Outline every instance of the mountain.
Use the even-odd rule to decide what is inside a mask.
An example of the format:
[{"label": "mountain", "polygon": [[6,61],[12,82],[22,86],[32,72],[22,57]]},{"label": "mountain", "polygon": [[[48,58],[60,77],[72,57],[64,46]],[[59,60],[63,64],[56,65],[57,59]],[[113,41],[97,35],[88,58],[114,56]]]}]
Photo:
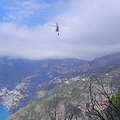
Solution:
[{"label": "mountain", "polygon": [[73,78],[76,76],[85,74],[89,76],[90,75],[94,72],[98,74],[105,74],[109,73],[114,70],[119,69],[120,65],[120,53],[117,53],[109,55],[99,58],[98,58],[92,61],[80,60],[74,58],[62,59],[57,59],[37,60],[17,59],[13,59],[5,57],[4,58],[0,58],[0,102],[8,106],[9,108],[10,113],[14,113],[32,101],[42,99],[48,92],[50,90],[56,86],[57,84],[61,84],[68,80],[68,79]]},{"label": "mountain", "polygon": [[119,65],[120,65],[120,52],[116,52],[118,53],[115,53],[108,55],[100,57],[101,58],[96,58],[96,59],[90,62],[90,64],[93,70],[94,69],[101,68],[109,65],[110,66],[114,65],[113,66],[115,67]]},{"label": "mountain", "polygon": [[[89,95],[89,83],[91,76],[96,75],[98,80],[102,80],[102,81],[104,84],[104,86],[108,86],[112,81],[114,90],[115,91],[120,84],[120,60],[119,58],[120,54],[116,53],[118,54],[115,54],[116,58],[113,59],[113,57],[111,58],[114,60],[110,60],[112,55],[113,56],[114,56],[114,54],[95,59],[95,60],[88,63],[92,66],[90,68],[91,70],[82,74],[78,76],[68,79],[62,83],[59,84],[55,87],[46,93],[43,98],[37,100],[32,102],[23,108],[18,111],[6,120],[50,120],[51,120],[51,117],[53,117],[55,113],[53,112],[56,111],[57,120],[58,119],[64,120],[65,116],[69,116],[75,109],[76,111],[76,113],[75,114],[79,117],[76,119],[81,120],[87,120],[86,113],[87,115],[87,110],[88,109],[83,107],[85,106],[87,107],[87,103],[84,102],[87,101],[88,101]],[[76,109],[75,106],[80,102],[79,109]],[[96,84],[96,89],[100,87],[98,86],[100,85]],[[94,67],[96,63],[96,69],[94,68],[92,69],[93,65]],[[96,62],[101,63],[101,64],[97,65]],[[103,66],[103,63],[107,63],[105,64]],[[110,90],[109,86],[108,89],[109,90]]]},{"label": "mountain", "polygon": [[[48,81],[60,75],[64,77],[65,76],[66,78],[67,74],[67,73],[71,73],[71,75],[75,73],[76,75],[78,71],[79,72],[80,72],[79,67],[86,63],[86,61],[82,60],[81,61],[77,59],[73,59],[49,60],[44,60],[36,61],[21,59],[16,59],[0,58],[0,76],[1,84],[10,86],[12,87],[17,83],[21,82],[21,80],[28,76],[32,75],[35,76],[31,78],[31,82],[41,83],[47,81]],[[81,71],[82,73],[82,70]]]},{"label": "mountain", "polygon": [[17,59],[13,59],[5,57],[6,58],[0,58],[0,102],[1,102],[9,107],[10,111],[10,113],[14,113],[15,112],[19,109],[24,106],[29,102],[35,98],[38,97],[37,92],[39,90],[44,90],[43,94],[47,91],[54,87],[54,86],[60,82],[64,81],[66,79],[84,72],[87,70],[85,66],[87,66],[87,61],[83,60],[73,59],[75,58],[63,59],[57,59],[39,60],[35,60]]}]

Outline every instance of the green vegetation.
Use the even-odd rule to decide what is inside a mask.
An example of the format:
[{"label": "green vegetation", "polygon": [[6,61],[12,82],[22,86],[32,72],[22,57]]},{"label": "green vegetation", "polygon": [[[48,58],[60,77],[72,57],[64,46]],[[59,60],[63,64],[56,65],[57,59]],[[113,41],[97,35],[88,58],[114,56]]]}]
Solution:
[{"label": "green vegetation", "polygon": [[[43,98],[33,102],[29,104],[25,107],[21,109],[6,120],[56,120],[56,118],[60,120],[88,120],[88,116],[92,115],[87,111],[90,107],[90,93],[89,88],[91,77],[92,76],[97,76],[97,78],[93,77],[92,81],[95,81],[96,79],[101,82],[104,87],[108,89],[109,92],[111,83],[114,90],[113,92],[114,94],[109,98],[112,98],[107,100],[112,101],[117,108],[119,113],[120,107],[120,86],[119,88],[120,82],[120,65],[119,63],[120,59],[116,60],[116,58],[112,56],[108,58],[105,57],[105,60],[102,58],[95,60],[85,66],[80,67],[84,72],[77,71],[82,75],[77,76],[77,77],[69,79],[68,80],[61,83],[54,88],[47,92]],[[108,103],[107,106],[102,107],[102,109],[98,109],[101,115],[102,115],[101,119],[97,116],[94,117],[94,120],[101,120],[102,117],[104,118],[102,120],[106,120],[105,116],[106,117],[105,113],[107,113],[109,119],[108,120],[119,120],[119,116],[117,115],[117,111],[109,109],[111,108],[109,107],[114,108],[113,104]],[[98,82],[94,82],[94,86],[93,91],[99,91],[101,87],[99,83]],[[61,70],[60,66],[58,64],[58,73],[60,70],[62,74],[64,70],[64,64],[61,65],[63,65],[63,69]],[[86,72],[88,69],[86,71],[87,66],[90,70]],[[72,74],[68,74],[69,78]],[[114,119],[112,119],[112,117],[117,117]],[[117,62],[115,62],[111,60],[115,60]],[[100,97],[98,97],[98,100],[100,100]],[[53,67],[52,71],[55,68]],[[118,86],[118,91],[117,92],[117,88]],[[96,94],[93,95],[96,96]],[[113,114],[113,116],[110,115]]]},{"label": "green vegetation", "polygon": [[113,102],[110,102],[109,106],[105,108],[105,111],[107,115],[107,118],[110,120],[120,120],[120,87],[119,85],[118,90],[115,94],[112,95],[111,100]]},{"label": "green vegetation", "polygon": [[[13,115],[9,118],[6,120],[17,120],[15,119],[24,120],[45,120],[43,119],[51,120],[51,119],[55,114],[53,111],[55,110],[56,111],[56,115],[58,118],[60,114],[60,118],[64,120],[64,119],[68,117],[73,113],[74,113],[74,114],[73,118],[77,117],[77,119],[81,118],[84,120],[88,118],[85,115],[87,111],[84,104],[85,104],[85,101],[87,101],[89,94],[89,82],[91,74],[85,74],[78,77],[74,78],[68,80],[68,82],[62,83],[57,86],[47,93],[43,99],[33,102],[22,109]],[[109,73],[101,74],[102,75],[97,75],[98,77],[98,79],[102,79],[104,81],[102,81],[104,85],[107,84],[105,85],[112,83],[110,82],[116,79],[114,78],[118,78],[120,77],[119,73],[120,69],[115,69],[117,70],[114,70]],[[120,97],[119,90],[120,92],[120,86],[117,93],[116,91],[116,96],[113,96],[112,98],[113,100],[116,99],[115,102],[119,105],[116,101],[119,101]],[[99,88],[99,84],[95,83],[95,88]],[[113,86],[118,86],[118,84],[114,84],[114,82],[113,81]],[[109,112],[111,110],[107,110],[107,108],[105,109]],[[84,105],[82,108],[81,105]],[[74,111],[75,109],[75,112]]]}]

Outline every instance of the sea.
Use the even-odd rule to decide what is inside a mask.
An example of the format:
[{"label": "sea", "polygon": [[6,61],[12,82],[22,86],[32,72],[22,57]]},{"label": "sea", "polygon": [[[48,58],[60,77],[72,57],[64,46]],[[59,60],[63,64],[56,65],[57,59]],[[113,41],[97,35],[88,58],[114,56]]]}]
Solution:
[{"label": "sea", "polygon": [[4,120],[8,118],[10,115],[8,111],[8,108],[5,106],[1,104],[0,105],[0,120]]}]

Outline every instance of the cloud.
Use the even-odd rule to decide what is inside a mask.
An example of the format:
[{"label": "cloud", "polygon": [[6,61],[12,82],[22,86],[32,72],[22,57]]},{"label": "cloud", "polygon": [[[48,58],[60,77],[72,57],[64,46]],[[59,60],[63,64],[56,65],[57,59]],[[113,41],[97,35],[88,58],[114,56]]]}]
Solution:
[{"label": "cloud", "polygon": [[[35,59],[57,58],[74,57],[81,59],[93,59],[100,56],[115,52],[120,51],[120,33],[119,35],[120,27],[120,0],[90,0],[92,1],[86,0],[70,0],[66,2],[63,1],[49,4],[47,8],[45,8],[47,14],[45,16],[49,18],[44,25],[37,24],[36,26],[30,27],[26,25],[19,25],[15,23],[14,19],[19,19],[10,17],[14,20],[11,22],[6,22],[0,23],[0,55],[19,56],[24,58]],[[47,6],[41,7],[39,3],[37,8],[34,8],[36,5],[36,1],[30,1],[26,2],[17,2],[18,15],[20,15],[19,20],[31,16],[35,12],[42,9]],[[60,35],[58,37],[54,27],[47,26],[56,22],[60,24]],[[10,15],[17,16],[15,12],[16,8],[10,8],[10,12],[8,16]],[[22,18],[22,14],[20,14],[20,11],[24,11],[24,16]],[[52,14],[51,11],[56,11],[57,12]],[[53,6],[53,8],[50,12],[50,10]],[[64,4],[62,7],[62,2]]]},{"label": "cloud", "polygon": [[27,1],[18,1],[20,2],[16,1],[14,4],[14,5],[6,7],[3,8],[6,10],[6,16],[3,17],[4,20],[17,22],[17,23],[22,21],[22,22],[26,20],[24,19],[28,19],[34,16],[35,15],[41,14],[46,7],[48,7],[48,4],[46,4],[38,3],[37,0],[31,0]]}]

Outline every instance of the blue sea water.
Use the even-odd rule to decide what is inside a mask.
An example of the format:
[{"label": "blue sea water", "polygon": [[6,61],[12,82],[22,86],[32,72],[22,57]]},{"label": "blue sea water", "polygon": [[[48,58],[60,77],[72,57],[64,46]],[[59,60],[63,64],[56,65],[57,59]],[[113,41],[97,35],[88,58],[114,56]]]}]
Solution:
[{"label": "blue sea water", "polygon": [[8,111],[8,108],[5,106],[1,104],[0,105],[0,120],[4,120],[11,115],[9,113]]}]

